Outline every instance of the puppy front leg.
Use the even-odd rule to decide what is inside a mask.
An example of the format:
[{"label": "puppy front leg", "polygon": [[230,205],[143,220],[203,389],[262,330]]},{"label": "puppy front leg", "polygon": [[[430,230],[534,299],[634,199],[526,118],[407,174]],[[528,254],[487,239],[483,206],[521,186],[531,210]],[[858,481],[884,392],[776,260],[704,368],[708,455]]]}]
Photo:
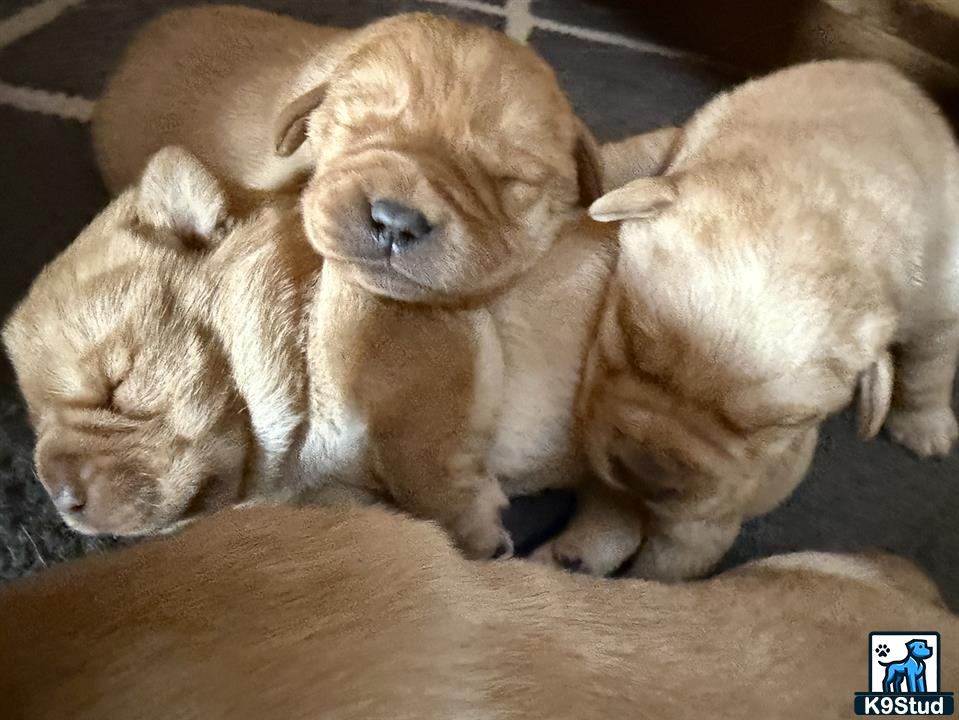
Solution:
[{"label": "puppy front leg", "polygon": [[[512,555],[512,542],[502,523],[501,514],[509,502],[498,481],[483,470],[481,459],[454,449],[451,436],[429,438],[427,452],[421,452],[391,432],[391,439],[376,439],[374,467],[395,503],[414,516],[436,521],[448,531],[466,556],[475,559],[495,558]],[[418,448],[427,449],[421,443],[426,439],[421,435],[417,442]]]},{"label": "puppy front leg", "polygon": [[576,513],[567,527],[560,535],[536,550],[532,557],[535,561],[561,567],[568,570],[598,576],[609,576],[620,568],[638,549],[642,540],[643,524],[640,509],[634,497],[616,490],[596,480],[591,480],[579,489]]},{"label": "puppy front leg", "polygon": [[959,433],[956,417],[951,407],[952,390],[959,348],[959,328],[951,322],[947,327],[934,330],[923,337],[916,337],[903,344],[900,354],[892,409],[885,425],[895,440],[922,457],[948,455]]},{"label": "puppy front leg", "polygon": [[[502,513],[508,505],[508,500],[498,480],[479,468],[472,470],[467,467],[464,472],[453,470],[446,475],[450,483],[459,490],[447,506],[448,519],[446,525],[466,556],[478,559],[508,557],[514,553],[512,540],[502,523]],[[454,457],[454,464],[460,460]]]},{"label": "puppy front leg", "polygon": [[480,311],[456,311],[403,305],[368,299],[363,320],[375,330],[351,345],[360,360],[352,385],[367,418],[374,472],[385,492],[401,508],[420,518],[435,520],[448,530],[466,555],[477,559],[512,554],[512,544],[500,517],[508,501],[497,480],[486,471],[485,460],[499,408],[503,366],[498,340],[487,313]]},{"label": "puppy front leg", "polygon": [[646,539],[629,571],[630,576],[663,581],[678,581],[702,576],[717,564],[733,544],[741,527],[741,518],[736,517],[713,519],[660,522]]}]

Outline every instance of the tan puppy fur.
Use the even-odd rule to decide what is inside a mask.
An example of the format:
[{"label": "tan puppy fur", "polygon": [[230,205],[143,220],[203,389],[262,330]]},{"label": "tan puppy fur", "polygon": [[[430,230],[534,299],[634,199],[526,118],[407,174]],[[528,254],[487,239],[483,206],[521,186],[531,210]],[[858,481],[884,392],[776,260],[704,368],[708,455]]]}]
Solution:
[{"label": "tan puppy fur", "polygon": [[[593,217],[621,221],[621,255],[587,379],[588,448],[595,467],[611,483],[640,493],[651,517],[634,571],[656,578],[684,578],[708,570],[733,542],[743,518],[768,511],[793,490],[807,469],[822,419],[849,404],[858,385],[860,428],[865,436],[876,434],[885,419],[892,436],[922,456],[946,454],[956,437],[956,421],[950,404],[959,338],[959,153],[946,123],[930,100],[894,70],[877,64],[835,61],[796,67],[747,84],[705,106],[686,127],[662,178],[635,180],[592,205]],[[893,384],[892,351],[898,359]]]},{"label": "tan puppy fur", "polygon": [[604,144],[601,149],[601,157],[603,165],[603,188],[605,192],[616,189],[638,178],[660,175],[666,168],[681,138],[681,130],[675,127],[666,127],[627,138],[621,141]]},{"label": "tan puppy fur", "polygon": [[[578,572],[606,576],[618,572],[637,550],[643,539],[643,516],[645,512],[641,498],[628,490],[608,485],[604,488],[592,478],[580,490],[576,513],[568,525],[557,537],[538,548],[532,555],[533,560]],[[666,168],[680,136],[680,128],[666,127],[603,145],[601,149],[603,172],[602,182],[604,190],[609,191],[637,178],[658,175]]]},{"label": "tan puppy fur", "polygon": [[[378,295],[401,300],[454,304],[481,299],[509,285],[543,258],[563,229],[579,217],[583,202],[598,191],[599,170],[589,134],[573,114],[549,66],[529,49],[488,28],[461,24],[445,18],[423,14],[399,16],[375,23],[356,35],[351,51],[337,64],[307,121],[308,135],[317,168],[303,198],[304,222],[312,244],[356,283]],[[381,200],[393,200],[421,213],[432,228],[425,242],[377,238],[369,206]]]},{"label": "tan puppy fur", "polygon": [[[868,631],[935,627],[947,649],[959,643],[959,620],[943,608],[930,581],[905,560],[804,553],[767,559],[705,581],[675,587],[641,580],[606,581],[574,576],[524,562],[468,563],[436,527],[374,509],[341,511],[276,508],[236,510],[203,520],[179,535],[60,567],[5,587],[0,595],[0,688],[7,717],[115,720],[162,718],[338,718],[345,720],[420,718],[511,718],[584,720],[642,716],[673,720],[759,717],[770,720],[850,718],[854,691],[866,689]],[[942,677],[957,678],[956,653],[941,657]]]},{"label": "tan puppy fur", "polygon": [[72,245],[44,269],[4,328],[3,341],[12,360],[37,435],[36,462],[38,474],[68,525],[81,532],[137,535],[166,529],[196,514],[285,489],[282,482],[305,410],[302,314],[305,293],[318,273],[319,261],[302,238],[293,208],[262,210],[242,220],[230,215],[223,191],[214,177],[187,152],[171,147],[152,157],[139,184],[124,192],[86,228]]},{"label": "tan puppy fur", "polygon": [[[398,504],[418,516],[440,520],[470,555],[487,556],[509,550],[509,539],[498,518],[507,495],[578,481],[586,470],[573,417],[576,390],[613,256],[611,236],[584,216],[584,208],[599,191],[600,163],[593,140],[571,109],[548,66],[531,51],[497,32],[428,15],[408,15],[384,20],[358,32],[308,115],[306,137],[317,162],[301,202],[310,243],[326,258],[321,292],[311,310],[310,365],[314,387],[306,451],[327,458],[333,475],[360,461]],[[393,236],[375,214],[381,202],[397,204],[429,228],[420,237]]]},{"label": "tan puppy fur", "polygon": [[[584,207],[599,194],[599,160],[592,139],[571,111],[548,67],[533,53],[496,32],[426,15],[397,16],[331,42],[316,30],[277,15],[220,6],[175,12],[148,25],[128,53],[94,119],[100,162],[114,184],[129,179],[151,146],[174,139],[210,162],[242,196],[263,200],[263,190],[293,188],[307,156],[317,169],[303,200],[310,239],[330,261],[313,304],[310,332],[310,424],[299,460],[297,486],[310,486],[312,499],[323,501],[387,499],[417,515],[440,520],[470,554],[485,556],[510,549],[498,516],[506,500],[499,479],[511,494],[576,482],[586,470],[572,413],[579,379],[613,257],[613,234],[585,218]],[[429,243],[390,262],[366,265],[364,244],[370,240],[370,202],[383,198],[417,204],[436,229]],[[249,82],[272,88],[265,104],[247,104]],[[172,53],[187,58],[186,69],[168,65],[144,72]],[[285,92],[295,86],[302,94],[280,102]],[[264,127],[275,133],[269,147],[264,147]],[[143,128],[135,138],[124,136],[130,127]],[[153,116],[175,118],[160,127]]]},{"label": "tan puppy fur", "polygon": [[228,194],[235,201],[278,191],[296,190],[312,166],[307,150],[283,156],[275,152],[276,124],[288,122],[279,115],[304,90],[325,79],[332,58],[350,33],[338,28],[322,27],[266,12],[240,7],[212,6],[172,11],[146,25],[131,44],[95,108],[92,130],[98,161],[109,189],[116,195],[138,179],[149,157],[171,143],[188,148],[219,178],[228,179]]}]

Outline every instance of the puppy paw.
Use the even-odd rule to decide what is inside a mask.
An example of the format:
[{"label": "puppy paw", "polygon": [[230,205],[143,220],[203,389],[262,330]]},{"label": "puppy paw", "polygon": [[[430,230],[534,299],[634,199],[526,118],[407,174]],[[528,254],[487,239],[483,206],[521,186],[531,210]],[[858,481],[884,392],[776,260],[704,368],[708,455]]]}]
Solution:
[{"label": "puppy paw", "polygon": [[677,582],[694,579],[704,574],[708,569],[707,564],[682,552],[666,543],[655,540],[646,543],[629,567],[627,574],[632,577],[661,582]]},{"label": "puppy paw", "polygon": [[467,527],[457,533],[459,544],[466,556],[471,559],[504,559],[512,557],[514,552],[513,542],[507,531],[499,523],[491,524],[470,523]]},{"label": "puppy paw", "polygon": [[628,575],[645,579],[667,582],[674,582],[702,577],[717,565],[733,543],[740,529],[739,518],[728,520],[698,521],[687,521],[667,526],[645,540],[628,571]]},{"label": "puppy paw", "polygon": [[637,550],[642,540],[638,530],[634,532],[611,532],[600,535],[585,536],[574,532],[566,531],[557,538],[537,549],[531,557],[534,561],[558,567],[570,572],[599,576],[609,576],[616,572]]},{"label": "puppy paw", "polygon": [[513,543],[501,520],[501,512],[508,504],[508,500],[497,482],[491,482],[476,493],[468,508],[457,517],[451,529],[464,554],[473,559],[507,558],[513,555]]},{"label": "puppy paw", "polygon": [[908,448],[920,457],[947,456],[959,435],[959,428],[954,412],[949,408],[938,408],[927,410],[911,411],[893,410],[887,419],[886,426],[891,437],[897,442]]},{"label": "puppy paw", "polygon": [[550,541],[539,547],[529,556],[530,560],[540,564],[558,568],[570,572],[577,573],[582,572],[590,575],[589,569],[585,567],[581,556],[575,552],[565,552],[558,549],[555,541]]}]

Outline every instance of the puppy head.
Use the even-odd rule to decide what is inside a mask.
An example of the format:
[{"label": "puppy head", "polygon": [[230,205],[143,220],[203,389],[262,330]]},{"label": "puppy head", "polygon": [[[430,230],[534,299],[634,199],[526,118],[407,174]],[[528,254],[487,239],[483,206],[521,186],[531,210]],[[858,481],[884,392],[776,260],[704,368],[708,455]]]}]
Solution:
[{"label": "puppy head", "polygon": [[762,487],[787,489],[805,475],[820,421],[849,402],[857,384],[860,388],[860,426],[866,436],[877,432],[888,409],[892,383],[891,363],[885,349],[894,326],[878,299],[865,297],[842,253],[836,251],[838,231],[829,217],[814,217],[788,194],[779,197],[740,178],[734,183],[715,170],[700,177],[690,175],[639,179],[595,202],[590,213],[599,220],[621,220],[621,254],[591,362],[585,396],[589,452],[596,467],[611,482],[641,490],[652,502],[697,505],[704,513],[763,511]]},{"label": "puppy head", "polygon": [[152,158],[138,187],[126,191],[101,213],[66,251],[45,268],[4,328],[3,341],[15,368],[37,437],[35,456],[38,475],[68,525],[87,534],[138,535],[162,530],[196,513],[228,504],[239,493],[248,444],[247,422],[232,381],[228,360],[209,323],[210,283],[202,281],[205,253],[218,239],[226,216],[223,196],[214,178],[189,154],[168,148]]},{"label": "puppy head", "polygon": [[316,157],[316,171],[302,201],[305,226],[312,245],[325,257],[346,267],[353,280],[374,293],[402,300],[443,302],[472,297],[494,291],[531,266],[550,246],[562,226],[598,196],[600,173],[595,144],[572,110],[549,67],[529,49],[492,30],[419,13],[387,19],[367,28],[334,70],[328,84],[297,100],[283,116],[277,135],[278,151],[289,152],[308,135]]}]

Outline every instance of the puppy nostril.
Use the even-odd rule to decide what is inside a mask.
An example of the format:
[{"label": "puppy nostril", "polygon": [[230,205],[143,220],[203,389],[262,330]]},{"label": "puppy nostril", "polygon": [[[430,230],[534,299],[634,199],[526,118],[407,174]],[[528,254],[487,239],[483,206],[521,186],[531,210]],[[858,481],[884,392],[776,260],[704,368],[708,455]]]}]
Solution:
[{"label": "puppy nostril", "polygon": [[80,513],[84,508],[86,503],[86,499],[82,490],[72,486],[66,485],[54,496],[54,503],[58,510],[63,513]]},{"label": "puppy nostril", "polygon": [[401,248],[415,243],[423,239],[434,229],[425,216],[420,211],[391,200],[379,200],[371,203],[371,218],[374,230],[388,246],[395,246]]}]

